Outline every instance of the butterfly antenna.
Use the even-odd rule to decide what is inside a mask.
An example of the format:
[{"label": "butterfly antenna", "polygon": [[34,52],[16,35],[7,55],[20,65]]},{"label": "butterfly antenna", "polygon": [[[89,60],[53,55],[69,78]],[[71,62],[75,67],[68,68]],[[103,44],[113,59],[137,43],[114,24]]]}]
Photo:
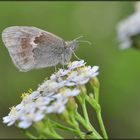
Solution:
[{"label": "butterfly antenna", "polygon": [[76,42],[82,42],[90,44],[89,45],[93,44],[89,41],[84,40],[80,40]]},{"label": "butterfly antenna", "polygon": [[88,43],[89,45],[93,44],[89,41],[83,40],[78,40],[80,39],[84,37],[85,36],[80,36],[74,39],[75,40],[78,42]]},{"label": "butterfly antenna", "polygon": [[82,36],[80,36],[76,38],[73,40],[77,40],[84,37]]},{"label": "butterfly antenna", "polygon": [[71,48],[70,49],[75,57],[80,61],[81,60],[83,60],[79,58]]}]

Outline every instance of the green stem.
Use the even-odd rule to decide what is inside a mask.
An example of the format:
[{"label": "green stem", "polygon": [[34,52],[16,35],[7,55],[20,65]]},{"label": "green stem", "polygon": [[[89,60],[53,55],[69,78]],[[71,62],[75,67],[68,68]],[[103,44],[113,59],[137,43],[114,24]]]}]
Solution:
[{"label": "green stem", "polygon": [[94,87],[95,99],[97,102],[98,104],[99,102],[99,88],[95,87]]},{"label": "green stem", "polygon": [[49,129],[47,128],[43,130],[43,133],[47,135],[47,136],[51,136],[53,138],[60,139],[64,138],[59,135],[53,130],[49,131],[51,130],[47,130]]},{"label": "green stem", "polygon": [[27,131],[24,131],[25,135],[26,135],[30,138],[32,139],[36,139],[38,138],[32,135],[32,134]]},{"label": "green stem", "polygon": [[85,100],[87,92],[85,86],[79,86],[79,87],[81,91],[81,96],[77,96],[77,98],[82,108],[84,117],[87,123],[91,122],[89,120],[89,119],[86,106],[86,101],[85,103],[86,99]]},{"label": "green stem", "polygon": [[77,112],[75,116],[78,121],[89,131],[92,131],[92,135],[95,137],[93,138],[102,139],[102,137],[100,135],[90,123],[90,121],[87,125],[87,123],[79,113]]},{"label": "green stem", "polygon": [[97,115],[97,116],[101,130],[105,139],[108,139],[107,133],[105,128],[101,114],[101,111],[96,111]]},{"label": "green stem", "polygon": [[56,137],[54,138],[62,139],[64,137],[62,137],[58,134],[56,132],[52,127],[51,130],[52,134]]},{"label": "green stem", "polygon": [[51,136],[53,138],[62,139],[62,137],[58,134],[56,132],[53,128],[53,125],[52,127],[53,124],[51,124],[49,119],[46,119],[47,122],[41,122],[43,121],[38,122],[33,125],[34,127],[37,131],[39,135],[44,137],[45,136],[46,137]]},{"label": "green stem", "polygon": [[45,122],[46,126],[45,124],[46,128],[46,131],[43,131],[47,133],[45,134],[48,134],[54,137],[55,138],[62,139],[64,137],[62,137],[56,132],[54,128],[54,124],[50,119],[46,119],[46,124]]},{"label": "green stem", "polygon": [[59,122],[55,122],[51,120],[54,125],[58,128],[68,131],[70,131],[74,133],[78,133],[77,132],[75,129],[67,127],[63,125],[58,123]]},{"label": "green stem", "polygon": [[90,123],[87,111],[85,99],[84,99],[81,104],[84,116],[85,119],[88,124]]},{"label": "green stem", "polygon": [[80,130],[79,125],[75,119],[73,114],[70,114],[71,121],[67,121],[69,125],[70,125],[74,127],[77,133],[80,137],[81,138],[83,139],[84,137],[84,135],[82,131]]},{"label": "green stem", "polygon": [[105,127],[103,121],[101,114],[101,107],[100,106],[95,99],[91,96],[92,97],[87,96],[86,99],[93,108],[95,109],[99,123],[102,133],[105,139],[106,138],[107,139],[108,138]]},{"label": "green stem", "polygon": [[[96,112],[99,123],[102,133],[105,139],[109,138],[108,137],[107,134],[103,121],[101,114],[101,108],[96,108]],[[97,103],[98,105],[99,103],[99,86],[98,88],[94,86],[95,99]]]},{"label": "green stem", "polygon": [[[100,106],[94,98],[93,96],[88,96],[87,94],[86,99],[86,101],[96,110],[100,109]],[[92,94],[91,93],[91,95],[92,95]]]},{"label": "green stem", "polygon": [[[34,123],[33,128],[34,126],[34,128],[37,132],[39,136],[39,137],[44,138],[46,136],[43,131],[44,129],[44,125],[42,121]],[[45,135],[45,136],[44,137],[44,135]]]}]

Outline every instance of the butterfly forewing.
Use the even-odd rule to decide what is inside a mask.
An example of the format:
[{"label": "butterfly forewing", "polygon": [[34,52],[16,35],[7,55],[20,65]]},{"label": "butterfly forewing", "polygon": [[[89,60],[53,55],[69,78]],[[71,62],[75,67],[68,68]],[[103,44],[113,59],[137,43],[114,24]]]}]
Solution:
[{"label": "butterfly forewing", "polygon": [[2,34],[2,39],[5,45],[8,50],[11,57],[14,63],[20,71],[26,71],[30,70],[34,68],[39,68],[56,65],[57,64],[60,62],[61,57],[61,53],[63,53],[64,45],[65,47],[65,42],[59,37],[53,34],[43,30],[39,29],[35,27],[17,26],[13,26],[5,29]]}]

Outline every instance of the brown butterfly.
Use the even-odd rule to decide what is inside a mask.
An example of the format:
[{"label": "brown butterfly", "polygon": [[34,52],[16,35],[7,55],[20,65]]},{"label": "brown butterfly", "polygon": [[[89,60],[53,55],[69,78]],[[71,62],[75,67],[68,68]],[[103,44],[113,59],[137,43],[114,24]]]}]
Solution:
[{"label": "brown butterfly", "polygon": [[65,41],[61,38],[47,31],[45,31],[35,27],[19,26],[13,26],[5,29],[2,33],[2,39],[6,47],[7,48],[15,66],[21,71],[25,72],[30,70],[33,69],[43,68],[45,67],[54,66],[60,63],[61,64],[65,64],[70,61],[72,54],[76,49],[78,45],[78,43],[77,39],[81,38],[81,36],[78,38],[71,41]]}]

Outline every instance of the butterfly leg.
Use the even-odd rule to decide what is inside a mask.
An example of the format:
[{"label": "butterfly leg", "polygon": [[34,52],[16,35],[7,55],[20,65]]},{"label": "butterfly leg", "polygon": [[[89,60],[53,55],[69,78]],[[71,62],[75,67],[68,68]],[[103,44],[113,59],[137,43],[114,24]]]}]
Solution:
[{"label": "butterfly leg", "polygon": [[65,70],[65,65],[63,63],[62,67],[63,65],[63,70]]},{"label": "butterfly leg", "polygon": [[55,72],[57,72],[57,66],[55,64]]},{"label": "butterfly leg", "polygon": [[75,57],[75,58],[79,60],[79,61],[83,59],[80,59],[71,48],[70,49]]},{"label": "butterfly leg", "polygon": [[66,59],[65,61],[65,57],[63,53],[62,55],[62,59],[63,61],[61,62],[64,62],[60,64],[62,64],[63,70],[65,70],[65,64],[64,66]]}]

